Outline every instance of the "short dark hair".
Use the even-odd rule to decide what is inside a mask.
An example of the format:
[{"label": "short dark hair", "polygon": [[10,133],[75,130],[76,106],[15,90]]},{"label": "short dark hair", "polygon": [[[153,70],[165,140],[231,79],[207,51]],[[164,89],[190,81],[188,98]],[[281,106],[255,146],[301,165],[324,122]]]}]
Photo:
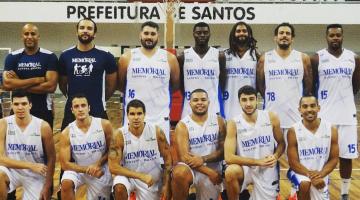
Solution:
[{"label": "short dark hair", "polygon": [[279,28],[282,27],[289,27],[291,30],[291,36],[294,37],[295,37],[295,30],[294,26],[287,22],[284,22],[276,26],[275,30],[274,31],[274,36],[277,36]]},{"label": "short dark hair", "polygon": [[326,33],[327,35],[329,30],[329,29],[334,28],[340,28],[342,33],[343,33],[343,28],[341,24],[329,24],[328,26],[327,24]]},{"label": "short dark hair", "polygon": [[80,20],[79,20],[76,26],[77,30],[78,30],[80,22],[85,20],[90,21],[94,24],[94,33],[98,32],[97,31],[97,26],[95,22],[95,21],[90,18],[84,18]]},{"label": "short dark hair", "polygon": [[191,98],[194,93],[204,93],[208,96],[207,90],[206,92],[204,89],[198,88],[196,89],[194,89],[190,94],[190,100]]},{"label": "short dark hair", "polygon": [[158,31],[160,30],[158,29],[160,29],[158,24],[154,22],[150,21],[146,21],[148,22],[144,22],[141,26],[141,30],[143,30],[144,27],[147,26],[154,28]]},{"label": "short dark hair", "polygon": [[31,95],[29,93],[23,90],[16,90],[12,92],[11,100],[13,101],[14,98],[18,98],[27,97],[27,98],[30,104],[31,102],[32,104]]},{"label": "short dark hair", "polygon": [[257,93],[257,92],[255,88],[251,86],[247,85],[246,85],[242,87],[238,90],[238,99],[240,99],[240,96],[243,94],[250,95],[254,94],[256,97]]},{"label": "short dark hair", "polygon": [[300,98],[299,103],[299,107],[301,107],[301,105],[303,98],[307,98],[311,97],[315,98],[317,105],[319,105],[317,97],[313,95],[304,95]]},{"label": "short dark hair", "polygon": [[208,24],[204,22],[199,22],[195,24],[193,28],[193,33],[195,31],[196,27],[207,27],[210,32],[210,28],[209,24]]},{"label": "short dark hair", "polygon": [[128,103],[126,108],[126,112],[129,113],[129,111],[130,107],[137,108],[142,108],[143,112],[146,113],[146,110],[145,105],[141,100],[135,99],[133,100],[132,100]]},{"label": "short dark hair", "polygon": [[88,99],[86,95],[82,93],[77,93],[71,96],[71,104],[75,98],[85,98],[87,101],[88,103]]}]

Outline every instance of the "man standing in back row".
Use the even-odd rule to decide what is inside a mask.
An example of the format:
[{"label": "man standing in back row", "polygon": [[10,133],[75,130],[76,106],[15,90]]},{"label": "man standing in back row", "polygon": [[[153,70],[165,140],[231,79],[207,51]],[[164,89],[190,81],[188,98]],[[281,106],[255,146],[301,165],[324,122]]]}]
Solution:
[{"label": "man standing in back row", "polygon": [[[119,62],[118,70],[120,90],[124,93],[125,104],[134,99],[138,99],[144,102],[147,112],[145,121],[149,122],[160,127],[164,132],[169,143],[170,140],[170,122],[169,118],[170,110],[171,89],[176,90],[179,84],[179,65],[175,56],[172,54],[158,47],[157,43],[159,39],[159,25],[153,22],[149,21],[141,24],[140,40],[141,44],[141,48],[136,48],[126,52],[120,57]],[[125,126],[127,126],[126,117],[125,120]]]},{"label": "man standing in back row", "polygon": [[[82,93],[86,95],[90,107],[90,115],[102,118],[107,119],[105,100],[109,99],[116,89],[117,71],[115,59],[113,55],[109,52],[101,49],[93,44],[97,31],[97,24],[91,19],[86,18],[81,20],[76,24],[78,43],[77,45],[66,50],[60,55],[59,62],[59,87],[64,96],[70,97],[78,93]],[[68,97],[66,103],[64,113],[64,117],[61,128],[62,130],[75,119],[71,111],[71,102]]]},{"label": "man standing in back row", "polygon": [[349,200],[349,192],[352,168],[352,159],[358,158],[357,143],[357,127],[356,108],[354,98],[360,87],[360,59],[355,53],[349,50],[342,48],[343,36],[343,27],[339,24],[329,24],[326,30],[326,38],[328,47],[317,52],[311,59],[313,69],[314,77],[318,82],[316,94],[318,95],[319,101],[321,108],[319,116],[336,126],[338,130],[339,139],[340,175],[342,179],[341,192],[341,200]]},{"label": "man standing in back row", "polygon": [[210,102],[209,109],[209,113],[215,113],[224,115],[223,111],[222,94],[225,88],[226,76],[226,69],[225,67],[226,61],[224,53],[215,48],[208,45],[210,37],[210,28],[208,24],[203,22],[199,22],[193,26],[193,35],[195,42],[195,46],[184,50],[184,52],[178,56],[181,73],[180,72],[182,84],[181,84],[184,96],[184,100],[182,114],[182,118],[191,113],[190,103],[190,93],[194,90],[199,88],[204,90],[208,93],[208,97]]}]

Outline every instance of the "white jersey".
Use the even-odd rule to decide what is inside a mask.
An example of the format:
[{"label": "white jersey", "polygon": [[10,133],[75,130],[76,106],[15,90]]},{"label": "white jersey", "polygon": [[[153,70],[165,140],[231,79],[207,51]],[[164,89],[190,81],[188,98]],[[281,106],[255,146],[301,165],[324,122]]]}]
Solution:
[{"label": "white jersey", "polygon": [[[31,122],[27,126],[23,132],[16,123],[15,119],[15,115],[12,115],[5,118],[7,125],[5,148],[5,152],[7,157],[11,159],[30,162],[35,163],[40,163],[45,164],[45,161],[41,135],[41,126],[42,120],[34,116],[31,116]],[[34,172],[28,169],[14,169],[20,174],[24,176],[34,176]]]},{"label": "white jersey", "polygon": [[317,133],[312,133],[305,127],[301,121],[300,121],[293,125],[295,131],[297,142],[299,159],[301,164],[305,167],[310,170],[315,170],[319,171],[323,169],[323,167],[329,159],[329,155],[331,146],[331,124],[322,120],[316,132]]},{"label": "white jersey", "polygon": [[158,146],[156,131],[156,126],[146,123],[142,133],[140,137],[135,136],[125,127],[121,128],[124,140],[123,159],[121,164],[125,167],[129,169],[134,171],[152,175],[155,182],[161,179],[161,172],[162,172],[160,160],[160,154]]},{"label": "white jersey", "polygon": [[[238,116],[233,119],[236,125],[237,135],[237,143],[236,150],[238,156],[257,159],[261,159],[267,156],[272,155],[275,153],[276,142],[274,138],[273,131],[273,127],[270,119],[269,112],[264,110],[257,110],[257,119],[255,125],[251,125],[244,119],[243,114],[239,114]],[[271,168],[270,177],[278,177],[278,172],[275,167],[269,168],[267,174]],[[250,167],[256,171],[261,170],[266,170],[263,168],[258,166],[256,167]]]},{"label": "white jersey", "polygon": [[[185,117],[180,121],[185,124],[189,135],[189,152],[196,155],[201,156],[209,155],[217,150],[219,146],[219,131],[218,116],[214,114],[212,115],[209,114],[207,119],[202,126],[200,125],[193,120],[192,119],[190,114]],[[209,163],[206,165],[214,169],[219,169],[220,165],[220,162],[216,162],[212,163]]]},{"label": "white jersey", "polygon": [[251,57],[250,50],[247,50],[241,59],[237,54],[235,56],[229,52],[225,54],[226,56],[226,61],[227,81],[226,88],[223,93],[224,105],[224,112],[226,119],[231,119],[243,112],[242,111],[239,103],[238,96],[238,90],[245,85],[249,85],[256,88],[256,66],[257,62],[255,53]]},{"label": "white jersey", "polygon": [[329,53],[325,48],[317,52],[319,56],[319,63],[318,67],[319,83],[318,93],[319,103],[321,107],[319,117],[328,121],[333,124],[340,125],[357,125],[356,110],[354,99],[352,80],[353,73],[355,69],[355,54],[351,51],[344,49],[340,57],[338,58]]},{"label": "white jersey", "polygon": [[161,49],[157,49],[156,53],[150,58],[146,56],[141,52],[140,48],[131,49],[131,59],[127,71],[127,79],[125,95],[125,104],[134,99],[139,99],[145,104],[146,112],[145,120],[153,123],[157,122],[159,118],[168,118],[170,111],[170,88],[169,84],[170,78],[170,67],[168,62],[167,51]]},{"label": "white jersey", "polygon": [[295,123],[301,119],[300,114],[298,108],[299,101],[303,93],[303,83],[304,69],[302,59],[302,53],[295,50],[292,50],[288,57],[284,59],[279,56],[275,50],[271,50],[273,51],[266,52],[265,57],[264,67],[265,81],[266,91],[265,89],[264,105],[265,109],[275,112],[280,118],[281,128],[289,128]]},{"label": "white jersey", "polygon": [[75,121],[69,124],[69,134],[71,149],[72,158],[75,160],[75,163],[81,166],[87,166],[93,164],[99,160],[104,154],[106,150],[106,144],[105,133],[104,133],[101,121],[103,119],[99,118],[91,117],[91,124],[86,133],[79,129]]},{"label": "white jersey", "polygon": [[221,94],[219,94],[219,78],[220,72],[219,59],[219,50],[215,48],[210,47],[208,51],[203,58],[200,58],[193,48],[185,49],[184,52],[184,63],[183,67],[184,83],[184,88],[185,92],[184,97],[184,102],[182,114],[182,118],[186,116],[191,113],[191,109],[189,104],[190,98],[190,93],[194,90],[199,88],[205,90],[208,94],[209,99],[210,103],[209,108],[209,113],[220,113],[220,108],[219,97],[221,97]]}]

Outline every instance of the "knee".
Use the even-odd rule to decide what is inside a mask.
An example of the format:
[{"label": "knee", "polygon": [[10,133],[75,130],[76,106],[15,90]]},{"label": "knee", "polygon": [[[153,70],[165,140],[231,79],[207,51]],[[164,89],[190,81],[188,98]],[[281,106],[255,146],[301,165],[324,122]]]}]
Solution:
[{"label": "knee", "polygon": [[244,176],[242,167],[238,165],[234,164],[233,164],[231,165],[230,165],[226,168],[225,173],[225,181],[227,182],[231,182],[235,180],[235,179],[242,180],[243,180]]},{"label": "knee", "polygon": [[126,187],[122,184],[116,184],[113,189],[114,189],[114,194],[117,200],[118,199],[127,199],[128,197],[127,198],[128,194],[127,196],[128,193]]},{"label": "knee", "polygon": [[307,181],[302,181],[300,184],[299,188],[299,192],[304,193],[310,192],[309,191],[311,186],[311,182]]},{"label": "knee", "polygon": [[63,180],[61,183],[61,189],[62,193],[70,193],[70,192],[72,193],[74,191],[75,187],[73,181],[69,180]]},{"label": "knee", "polygon": [[175,181],[180,181],[185,183],[186,182],[192,182],[192,176],[190,171],[188,167],[183,165],[178,165],[174,167],[172,171],[172,179]]},{"label": "knee", "polygon": [[0,182],[2,183],[6,183],[4,184],[9,185],[10,181],[9,182],[9,178],[6,173],[0,171]]}]

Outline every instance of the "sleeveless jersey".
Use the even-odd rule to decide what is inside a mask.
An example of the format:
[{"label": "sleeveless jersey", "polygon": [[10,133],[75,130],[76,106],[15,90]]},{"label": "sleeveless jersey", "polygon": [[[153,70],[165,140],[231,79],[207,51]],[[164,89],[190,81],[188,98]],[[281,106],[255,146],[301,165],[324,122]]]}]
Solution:
[{"label": "sleeveless jersey", "polygon": [[[194,121],[192,119],[190,115],[187,116],[181,120],[185,125],[188,131],[189,135],[189,152],[196,155],[201,156],[209,155],[210,154],[217,150],[219,142],[219,131],[218,116],[214,114],[215,115],[208,115],[206,122],[202,125],[200,125]],[[215,162],[213,163],[207,163],[207,167],[208,166],[214,169],[219,169],[220,163],[222,162]]]},{"label": "sleeveless jersey", "polygon": [[355,67],[355,60],[354,58],[355,54],[351,51],[344,49],[339,59],[329,53],[326,49],[324,49],[317,52],[319,56],[318,75],[319,80],[318,95],[319,103],[321,107],[319,115],[322,118],[333,124],[340,125],[357,125],[356,110],[353,91],[352,78]]},{"label": "sleeveless jersey", "polygon": [[[25,79],[37,77],[45,77],[47,71],[57,71],[58,59],[56,55],[52,52],[48,50],[43,48],[39,48],[39,49],[35,54],[31,55],[27,55],[24,50],[24,48],[14,51],[7,55],[5,62],[4,71],[14,71],[20,79]],[[47,107],[49,108],[49,104],[46,100],[48,95],[47,93],[40,94],[30,93],[32,101],[32,106],[31,111],[43,111],[43,109]]]},{"label": "sleeveless jersey", "polygon": [[[45,155],[43,150],[41,134],[41,124],[43,120],[33,116],[31,116],[31,121],[23,132],[16,123],[15,119],[15,115],[12,115],[5,118],[7,123],[6,140],[5,144],[7,149],[5,151],[7,156],[11,159],[25,161],[35,163],[40,163],[45,164]],[[29,169],[15,169],[19,174],[26,176],[34,176],[34,172]]]},{"label": "sleeveless jersey", "polygon": [[[270,119],[269,112],[264,110],[257,110],[257,119],[255,125],[249,124],[243,117],[241,113],[233,119],[236,125],[237,135],[237,144],[236,148],[237,154],[242,157],[247,157],[257,159],[261,159],[267,156],[274,154],[276,145],[276,142],[273,135],[273,128]],[[267,172],[267,177],[273,181],[273,178],[278,178],[278,171],[275,167],[267,169],[259,166],[252,166],[251,168],[256,171],[260,172],[266,170]]]},{"label": "sleeveless jersey", "polygon": [[[66,76],[68,81],[68,98],[78,93],[82,93],[86,95],[89,104],[91,108],[90,111],[90,115],[96,117],[102,117],[106,106],[105,97],[105,78],[106,74],[110,74],[117,71],[117,67],[114,56],[109,52],[97,46],[88,51],[79,51],[76,46],[75,46],[62,52],[59,59],[59,76]],[[65,112],[71,112],[71,103],[70,99],[67,99],[65,108]]]},{"label": "sleeveless jersey", "polygon": [[184,101],[182,114],[182,118],[186,116],[191,113],[191,109],[189,104],[190,98],[190,93],[194,90],[199,88],[207,91],[210,102],[209,109],[209,113],[220,113],[220,99],[221,95],[219,89],[219,78],[220,72],[219,59],[219,50],[215,48],[210,47],[206,55],[202,58],[195,52],[193,48],[185,49],[184,52],[184,63],[183,67],[184,83],[185,94],[184,95]]},{"label": "sleeveless jersey", "polygon": [[127,71],[127,79],[125,95],[125,104],[134,99],[139,99],[145,104],[146,110],[146,121],[153,123],[157,122],[159,118],[168,118],[170,111],[170,88],[169,84],[170,80],[170,67],[168,63],[167,53],[168,52],[162,49],[158,49],[154,55],[150,59],[141,52],[140,48],[131,49],[131,59]]},{"label": "sleeveless jersey", "polygon": [[297,142],[299,159],[301,164],[305,166],[307,169],[320,171],[329,159],[329,155],[331,146],[331,124],[322,120],[315,134],[311,132],[305,127],[301,121],[293,125],[295,131]]},{"label": "sleeveless jersey", "polygon": [[298,110],[298,104],[301,97],[303,93],[303,87],[302,83],[304,74],[304,69],[303,65],[301,52],[295,51],[297,50],[292,50],[289,56],[284,59],[279,56],[275,50],[271,50],[273,51],[266,52],[264,65],[265,83],[266,87],[264,101],[264,108],[268,110],[276,113],[280,118],[281,128],[289,128],[296,122],[301,120],[300,114]]},{"label": "sleeveless jersey", "polygon": [[123,157],[122,162],[123,166],[131,170],[152,175],[155,182],[161,179],[162,170],[160,160],[160,153],[158,147],[157,137],[156,132],[156,126],[146,123],[143,132],[139,138],[135,136],[130,132],[128,128],[123,127],[121,130],[123,135],[124,141]]},{"label": "sleeveless jersey", "polygon": [[95,163],[102,157],[106,150],[106,143],[105,134],[102,126],[101,119],[99,118],[92,117],[91,125],[86,133],[78,128],[75,121],[69,124],[69,135],[71,147],[71,151],[72,157],[75,161],[75,163],[81,166],[87,166]]},{"label": "sleeveless jersey", "polygon": [[239,103],[238,96],[238,90],[245,85],[249,85],[256,88],[256,68],[257,60],[254,60],[253,57],[256,59],[256,55],[251,56],[250,51],[248,49],[241,59],[237,54],[235,56],[229,52],[225,53],[226,57],[226,62],[227,80],[226,89],[223,93],[224,105],[224,111],[226,119],[231,119],[243,112],[242,111]]}]

